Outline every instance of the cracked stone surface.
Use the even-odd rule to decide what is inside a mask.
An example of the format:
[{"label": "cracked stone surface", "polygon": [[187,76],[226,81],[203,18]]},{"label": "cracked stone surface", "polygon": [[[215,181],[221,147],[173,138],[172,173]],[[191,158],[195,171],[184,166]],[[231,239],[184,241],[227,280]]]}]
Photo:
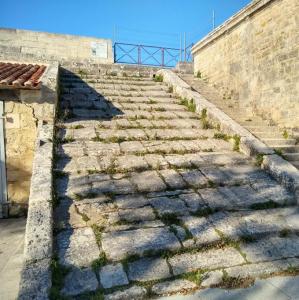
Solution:
[{"label": "cracked stone surface", "polygon": [[126,274],[123,269],[122,265],[119,262],[118,264],[112,265],[107,265],[101,268],[99,272],[99,274],[101,285],[105,288],[109,288],[117,286],[127,285],[129,282]]},{"label": "cracked stone surface", "polygon": [[77,268],[72,270],[66,275],[64,283],[64,286],[61,292],[63,295],[68,296],[74,296],[87,292],[91,292],[97,290],[99,286],[98,281],[94,272],[89,268],[83,269],[79,269]]},{"label": "cracked stone surface", "polygon": [[59,261],[63,266],[70,267],[86,267],[90,266],[93,261],[99,257],[100,251],[96,242],[95,236],[91,228],[86,227],[72,230],[65,230],[58,234],[56,239],[58,247],[58,253]]},{"label": "cracked stone surface", "polygon": [[174,234],[166,228],[147,228],[145,229],[140,229],[128,231],[105,233],[103,233],[102,242],[102,246],[108,258],[115,260],[119,260],[124,258],[129,255],[137,254],[142,255],[146,251],[169,250],[175,250],[180,248],[180,244]]},{"label": "cracked stone surface", "polygon": [[[81,76],[78,68],[63,69],[60,76],[61,92],[59,104],[64,116],[57,125],[57,138],[73,137],[74,141],[66,139],[55,147],[57,158],[54,167],[54,191],[59,201],[54,210],[54,243],[60,264],[70,269],[64,281],[65,285],[60,291],[61,295],[80,298],[89,293],[100,289],[106,299],[145,299],[148,292],[158,296],[180,293],[188,294],[196,289],[221,284],[223,271],[232,277],[249,277],[273,276],[280,272],[287,272],[299,267],[299,245],[297,233],[299,229],[299,214],[294,193],[288,191],[266,173],[255,165],[255,160],[233,150],[233,145],[227,141],[213,138],[217,129],[203,129],[199,114],[190,111],[169,91],[165,83],[155,82],[145,70],[125,69],[126,77],[107,69],[95,70],[87,67],[87,75]],[[195,283],[187,278],[200,274],[202,282]],[[134,282],[142,282],[147,288],[140,286]]]},{"label": "cracked stone surface", "polygon": [[167,278],[171,276],[170,272],[169,267],[165,259],[159,259],[143,258],[145,259],[138,260],[132,263],[129,263],[128,274],[130,280],[135,281],[147,281]]}]

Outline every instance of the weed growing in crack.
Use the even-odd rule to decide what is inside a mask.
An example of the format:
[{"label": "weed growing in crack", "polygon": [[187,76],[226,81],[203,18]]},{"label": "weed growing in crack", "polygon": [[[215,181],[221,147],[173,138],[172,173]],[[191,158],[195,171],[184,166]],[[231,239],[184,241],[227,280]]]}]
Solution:
[{"label": "weed growing in crack", "polygon": [[153,79],[155,82],[163,82],[163,75],[158,74],[160,75],[155,75]]},{"label": "weed growing in crack", "polygon": [[231,138],[231,136],[224,133],[218,132],[214,134],[214,138],[217,139],[221,139],[227,141],[229,141]]},{"label": "weed growing in crack", "polygon": [[241,137],[238,135],[234,135],[233,138],[234,142],[233,151],[239,152],[240,150],[240,143]]},{"label": "weed growing in crack", "polygon": [[173,93],[173,86],[169,86],[168,91],[168,93]]},{"label": "weed growing in crack", "polygon": [[287,139],[289,138],[289,135],[287,130],[284,130],[282,135],[283,135],[284,138]]},{"label": "weed growing in crack", "polygon": [[197,71],[196,76],[196,78],[202,78],[202,75],[200,71]]},{"label": "weed growing in crack", "polygon": [[282,205],[280,205],[272,200],[269,200],[269,201],[261,203],[256,203],[251,205],[250,208],[250,209],[257,210],[261,210],[277,208],[281,206]]},{"label": "weed growing in crack", "polygon": [[63,287],[64,281],[65,278],[69,271],[70,271],[69,268],[63,267],[59,262],[57,257],[56,256],[51,260],[50,269],[51,267],[52,277],[52,286],[50,290],[50,297],[49,297],[51,300],[64,299],[61,295],[60,292]]},{"label": "weed growing in crack", "polygon": [[263,162],[264,156],[264,154],[262,153],[260,153],[256,155],[256,164],[255,162],[256,166],[261,166]]}]

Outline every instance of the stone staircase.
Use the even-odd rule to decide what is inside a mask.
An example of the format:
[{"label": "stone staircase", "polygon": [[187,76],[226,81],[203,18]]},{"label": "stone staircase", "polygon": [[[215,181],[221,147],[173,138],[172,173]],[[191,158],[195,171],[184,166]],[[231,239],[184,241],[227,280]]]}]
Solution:
[{"label": "stone staircase", "polygon": [[257,116],[252,116],[247,113],[245,109],[240,108],[238,101],[231,100],[228,96],[224,97],[212,87],[208,85],[205,81],[190,74],[181,74],[180,77],[190,85],[195,90],[204,96],[222,110],[228,115],[251,132],[253,134],[267,145],[277,151],[277,153],[281,155],[299,169],[299,131],[285,131],[276,126],[269,121]]},{"label": "stone staircase", "polygon": [[298,213],[293,195],[255,165],[255,161],[236,151],[231,143],[218,137],[216,129],[204,129],[200,119],[190,106],[174,96],[165,84],[153,80],[152,73],[137,69],[112,71],[108,69],[91,68],[83,71],[77,68],[60,70],[60,98],[56,134],[54,180],[55,208],[54,213],[55,253],[53,277],[62,279],[53,281],[52,296],[57,299],[62,296],[78,299],[83,296],[87,299],[150,299],[182,292],[188,293],[211,286],[226,286],[242,287],[253,282],[255,277],[275,275],[279,273],[292,274],[298,272],[299,260],[298,221]]}]

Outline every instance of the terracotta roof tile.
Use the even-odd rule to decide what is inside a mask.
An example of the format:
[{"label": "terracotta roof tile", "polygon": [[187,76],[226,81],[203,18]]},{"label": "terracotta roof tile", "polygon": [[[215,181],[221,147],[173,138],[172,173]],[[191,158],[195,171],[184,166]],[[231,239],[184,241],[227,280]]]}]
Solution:
[{"label": "terracotta roof tile", "polygon": [[41,85],[40,79],[46,69],[46,66],[40,65],[24,64],[12,63],[8,63],[0,62],[0,88],[18,88],[35,89],[39,89]]}]

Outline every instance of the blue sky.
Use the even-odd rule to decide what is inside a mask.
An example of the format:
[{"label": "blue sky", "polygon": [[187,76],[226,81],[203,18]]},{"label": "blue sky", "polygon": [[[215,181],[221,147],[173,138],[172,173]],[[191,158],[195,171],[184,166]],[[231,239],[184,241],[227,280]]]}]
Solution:
[{"label": "blue sky", "polygon": [[250,0],[152,0],[50,0],[15,0],[13,1],[2,1],[1,6],[0,27],[25,29],[58,33],[64,33],[105,38],[113,38],[116,27],[116,41],[121,42],[129,42],[180,48],[180,34],[186,32],[187,43],[195,42],[212,30],[212,11],[215,10],[215,24],[219,25],[232,15],[250,2]]}]

